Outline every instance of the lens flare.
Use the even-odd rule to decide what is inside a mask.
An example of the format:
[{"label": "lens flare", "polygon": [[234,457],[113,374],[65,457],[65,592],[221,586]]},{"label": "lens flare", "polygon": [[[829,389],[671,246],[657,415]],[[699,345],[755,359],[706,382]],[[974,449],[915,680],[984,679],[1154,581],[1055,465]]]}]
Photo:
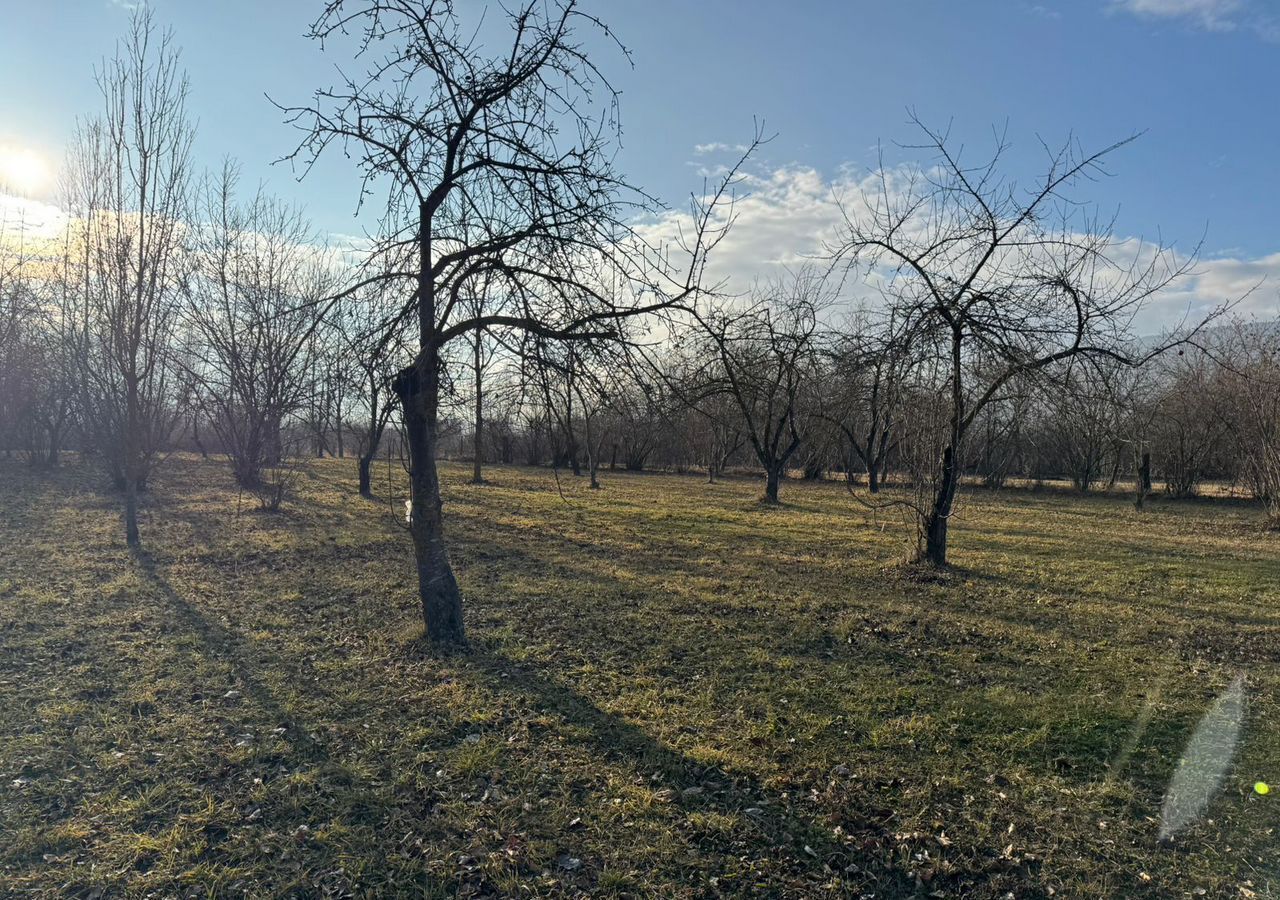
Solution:
[{"label": "lens flare", "polygon": [[1207,711],[1190,738],[1166,792],[1161,817],[1160,838],[1165,841],[1183,828],[1197,821],[1205,812],[1222,785],[1236,753],[1245,713],[1245,680],[1243,675],[1238,675]]}]

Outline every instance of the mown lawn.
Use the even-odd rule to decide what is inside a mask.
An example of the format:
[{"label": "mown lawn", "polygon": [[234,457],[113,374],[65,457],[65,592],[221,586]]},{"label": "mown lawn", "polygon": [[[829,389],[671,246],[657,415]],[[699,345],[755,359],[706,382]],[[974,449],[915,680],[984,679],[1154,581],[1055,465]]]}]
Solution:
[{"label": "mown lawn", "polygon": [[[467,486],[464,467],[444,467],[454,558],[467,599],[471,650],[440,656],[422,644],[406,540],[378,475],[382,505],[355,497],[353,462],[313,463],[286,511],[270,516],[236,493],[223,463],[173,458],[146,503],[142,557],[125,551],[117,504],[94,469],[73,464],[49,477],[0,460],[0,895],[53,897],[286,896],[1267,897],[1280,885],[1276,830],[1280,793],[1255,795],[1255,780],[1280,780],[1280,535],[1259,531],[1259,513],[1231,502],[1157,503],[1139,515],[1125,498],[1048,492],[968,493],[953,534],[954,576],[925,580],[905,571],[901,522],[857,507],[838,484],[784,484],[782,509],[759,507],[760,481],[604,473],[603,492],[546,470],[490,469],[491,486]],[[1238,671],[1248,674],[1249,714],[1237,763],[1205,820],[1165,847],[1156,841],[1162,794],[1192,728]]]}]

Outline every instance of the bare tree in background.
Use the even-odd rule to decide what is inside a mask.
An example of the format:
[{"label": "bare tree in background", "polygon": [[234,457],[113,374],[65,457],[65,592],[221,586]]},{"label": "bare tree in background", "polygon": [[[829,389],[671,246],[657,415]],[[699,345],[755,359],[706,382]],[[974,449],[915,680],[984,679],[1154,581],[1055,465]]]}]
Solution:
[{"label": "bare tree in background", "polygon": [[707,360],[701,353],[702,341],[695,340],[687,344],[680,343],[650,363],[656,379],[660,380],[683,408],[685,414],[679,419],[685,444],[695,459],[707,467],[708,483],[715,483],[717,476],[722,475],[730,458],[745,444],[742,415],[737,404],[724,390],[717,367],[707,365]]},{"label": "bare tree in background", "polygon": [[175,332],[179,323],[183,216],[187,209],[191,145],[195,131],[186,114],[188,84],[169,34],[158,34],[148,7],[133,13],[127,36],[97,76],[104,105],[102,113],[80,124],[70,150],[67,204],[73,216],[72,259],[76,274],[79,332],[76,339],[77,370],[84,421],[90,438],[125,496],[125,537],[131,546],[139,545],[138,498],[180,419],[179,402],[184,393],[174,357]]},{"label": "bare tree in background", "polygon": [[919,560],[941,567],[947,563],[948,524],[954,511],[966,438],[977,416],[1019,375],[1044,372],[1050,367],[1076,356],[1105,356],[1128,365],[1140,364],[1170,346],[1170,341],[1136,350],[1130,330],[1133,319],[1152,295],[1189,270],[1195,255],[1183,259],[1161,246],[1132,246],[1114,238],[1110,226],[1067,196],[1072,187],[1103,172],[1104,160],[1127,140],[1093,153],[1082,152],[1073,140],[1049,155],[1044,175],[1029,189],[1022,189],[1000,172],[1007,145],[1001,136],[991,157],[976,165],[964,161],[946,133],[933,132],[917,121],[925,139],[923,148],[934,157],[927,169],[887,171],[882,164],[875,186],[845,201],[843,235],[832,248],[835,259],[871,268],[891,280],[901,317],[940,348],[948,415],[931,482],[937,486],[928,505],[921,509]]},{"label": "bare tree in background", "polygon": [[1223,375],[1230,412],[1227,418],[1237,449],[1240,473],[1256,498],[1262,501],[1267,513],[1267,527],[1280,530],[1280,331],[1277,324],[1238,321],[1230,329],[1226,351],[1227,367]]},{"label": "bare tree in background", "polygon": [[524,351],[521,355],[524,381],[533,387],[548,425],[552,454],[552,464],[555,469],[567,464],[574,476],[581,476],[581,450],[578,427],[581,421],[578,381],[584,374],[578,360],[578,348],[569,345],[557,352],[544,341],[535,337],[526,341]]},{"label": "bare tree in background", "polygon": [[1116,370],[1112,395],[1116,405],[1114,438],[1118,454],[1127,456],[1135,478],[1135,509],[1142,511],[1152,488],[1150,450],[1156,414],[1155,394],[1158,383],[1158,374],[1154,365],[1141,368],[1120,368]]},{"label": "bare tree in background", "polygon": [[610,355],[606,346],[574,343],[560,345],[535,339],[526,358],[525,377],[535,382],[549,417],[556,422],[565,438],[564,450],[576,476],[582,473],[582,453],[585,453],[590,488],[599,490],[599,467],[603,443],[606,437],[605,416],[615,380],[608,369],[625,364]]},{"label": "bare tree in background", "polygon": [[856,461],[867,474],[867,490],[873,494],[879,493],[890,456],[898,441],[901,417],[906,414],[902,401],[903,389],[912,367],[910,338],[895,317],[892,304],[886,304],[887,314],[876,322],[866,310],[857,313],[835,334],[835,340],[826,355],[829,377],[821,387],[821,416],[837,426],[848,446],[846,477],[853,484]]},{"label": "bare tree in background", "polygon": [[1210,356],[1197,349],[1162,361],[1157,368],[1161,378],[1159,393],[1156,399],[1150,437],[1153,455],[1163,479],[1165,492],[1175,498],[1192,497],[1214,463],[1222,460],[1228,428],[1226,420],[1226,395],[1220,388],[1221,369]]},{"label": "bare tree in background", "polygon": [[201,404],[230,459],[237,484],[258,494],[267,508],[278,509],[290,481],[298,436],[289,431],[314,386],[307,379],[322,300],[330,291],[334,278],[332,263],[299,210],[258,191],[246,202],[236,201],[237,169],[228,161],[219,175],[203,184],[197,220],[189,236],[194,270],[186,282],[185,318],[190,327],[197,361],[190,371],[199,384]]},{"label": "bare tree in background", "polygon": [[[491,340],[486,328],[476,328],[469,337],[469,365],[472,378],[473,439],[472,443],[473,469],[471,484],[481,485],[486,483],[483,474],[485,423],[485,374],[495,358],[495,341]],[[490,302],[488,292],[496,280],[486,273],[474,278],[466,300],[467,314],[473,318],[483,317],[486,308],[501,306],[501,302]]]},{"label": "bare tree in background", "polygon": [[1071,359],[1058,372],[1048,371],[1049,378],[1040,383],[1046,417],[1046,437],[1053,447],[1056,457],[1077,490],[1087,493],[1104,475],[1108,466],[1119,462],[1114,438],[1119,425],[1118,417],[1121,409],[1117,396],[1118,368],[1110,358]]},{"label": "bare tree in background", "polygon": [[412,355],[405,346],[404,328],[388,330],[384,327],[386,309],[397,304],[391,281],[375,281],[355,293],[349,303],[346,321],[350,330],[345,336],[345,351],[352,359],[351,374],[359,382],[352,385],[357,398],[357,416],[358,491],[363,496],[372,497],[372,467],[385,431],[399,406],[392,385],[395,375]]},{"label": "bare tree in background", "polygon": [[0,445],[8,456],[30,442],[26,438],[39,389],[37,379],[41,369],[41,302],[28,269],[29,263],[19,234],[16,248],[7,243],[8,222],[0,221]]},{"label": "bare tree in background", "polygon": [[616,427],[618,402],[629,386],[635,385],[636,367],[628,355],[626,343],[583,344],[583,352],[575,356],[581,374],[572,381],[582,422],[590,489],[600,489],[599,473],[605,446],[610,440]]},{"label": "bare tree in background", "polygon": [[[576,29],[585,26],[608,38],[608,30],[572,2],[529,2],[465,14],[449,0],[331,0],[310,31],[321,42],[340,42],[355,31],[366,71],[316,93],[310,106],[285,110],[287,117],[307,134],[294,156],[307,165],[331,147],[352,157],[363,174],[362,195],[385,188],[388,198],[374,261],[386,270],[400,272],[403,302],[394,321],[416,321],[417,356],[395,379],[411,462],[412,536],[426,636],[435,641],[463,641],[462,599],[449,559],[436,463],[444,349],[448,343],[480,329],[511,328],[555,340],[607,340],[614,337],[618,320],[694,300],[708,253],[725,226],[725,217],[713,215],[723,193],[695,206],[693,231],[684,235],[681,267],[637,241],[623,218],[650,205],[612,169],[615,94],[580,42]],[[470,316],[462,300],[469,280],[484,271],[499,277],[504,305]],[[601,268],[637,288],[623,293],[599,290]]]},{"label": "bare tree in background", "polygon": [[969,453],[974,471],[979,477],[983,486],[992,490],[1001,489],[1014,470],[1028,473],[1041,463],[1041,443],[1036,442],[1038,436],[1030,426],[1036,425],[1035,384],[1030,377],[1010,379],[1000,398],[993,398],[975,418],[972,428],[974,438],[970,443]]},{"label": "bare tree in background", "polygon": [[643,471],[664,439],[672,437],[675,426],[672,420],[674,395],[665,390],[662,380],[652,377],[644,358],[628,358],[623,369],[617,371],[610,393],[611,446],[610,469],[616,468],[620,457],[623,467],[628,471]]},{"label": "bare tree in background", "polygon": [[747,309],[740,311],[727,307],[700,317],[707,349],[705,356],[721,392],[732,400],[742,418],[745,435],[766,475],[765,502],[778,504],[780,482],[785,476],[787,465],[803,440],[805,403],[813,383],[818,355],[818,314],[831,298],[823,276],[814,269],[804,269],[757,288]]}]

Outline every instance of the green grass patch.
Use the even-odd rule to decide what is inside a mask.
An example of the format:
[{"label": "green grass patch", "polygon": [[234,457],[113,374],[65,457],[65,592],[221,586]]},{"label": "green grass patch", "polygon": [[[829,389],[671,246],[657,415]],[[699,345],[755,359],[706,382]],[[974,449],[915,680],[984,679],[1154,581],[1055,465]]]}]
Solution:
[{"label": "green grass patch", "polygon": [[[908,550],[896,519],[874,519],[837,485],[786,483],[782,509],[759,506],[759,481],[603,472],[604,491],[546,471],[494,467],[488,486],[469,485],[465,467],[443,466],[449,536],[464,595],[471,648],[441,655],[423,643],[408,541],[392,504],[357,497],[354,461],[316,461],[281,514],[262,514],[242,498],[221,463],[177,456],[159,475],[143,509],[144,557],[125,550],[117,500],[88,465],[39,477],[13,461],[0,464],[0,894],[20,896],[648,896],[927,897],[1270,896],[1276,882],[1277,806],[1251,791],[1255,780],[1280,781],[1280,535],[1260,531],[1261,514],[1237,502],[1157,503],[1138,514],[1125,497],[1048,492],[966,493],[952,531],[955,571],[943,579],[917,578],[900,565]],[[1248,674],[1250,714],[1236,765],[1204,820],[1167,847],[1156,842],[1162,794],[1192,728],[1236,672]]]}]

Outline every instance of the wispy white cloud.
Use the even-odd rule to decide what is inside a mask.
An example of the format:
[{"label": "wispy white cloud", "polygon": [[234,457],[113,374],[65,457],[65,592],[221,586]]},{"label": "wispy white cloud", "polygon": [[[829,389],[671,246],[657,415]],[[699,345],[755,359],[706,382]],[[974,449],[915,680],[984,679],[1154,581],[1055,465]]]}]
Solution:
[{"label": "wispy white cloud", "polygon": [[1113,0],[1113,8],[1145,18],[1187,20],[1209,30],[1231,30],[1238,26],[1238,17],[1244,10],[1244,3],[1240,0]]},{"label": "wispy white cloud", "polygon": [[1280,41],[1280,20],[1258,0],[1111,0],[1109,9],[1149,20],[1179,21],[1207,31],[1228,32],[1243,29],[1254,33],[1263,39],[1274,42]]},{"label": "wispy white cloud", "polygon": [[1057,10],[1042,4],[1032,4],[1025,7],[1029,12],[1035,15],[1045,18],[1055,20],[1061,19],[1061,12]]},{"label": "wispy white cloud", "polygon": [[700,156],[713,154],[730,153],[730,152],[740,154],[745,152],[748,148],[745,144],[732,144],[721,142],[698,143],[694,147],[694,153]]},{"label": "wispy white cloud", "polygon": [[[767,279],[810,262],[825,263],[832,242],[838,239],[844,218],[836,197],[856,198],[863,189],[878,189],[877,173],[845,168],[829,178],[810,166],[792,165],[750,174],[741,182],[732,229],[713,253],[707,274],[708,282],[722,284],[728,293],[745,292],[756,279]],[[1187,322],[1195,322],[1224,302],[1240,300],[1238,312],[1272,318],[1280,313],[1280,255],[1279,251],[1254,258],[1238,253],[1201,257],[1191,273],[1152,298],[1134,325],[1141,333],[1156,332]],[[1120,267],[1150,256],[1155,246],[1137,238],[1118,236],[1112,250]],[[681,228],[686,235],[692,226],[686,213],[674,212],[644,229],[651,239],[673,238]],[[848,300],[872,303],[878,295],[877,285],[886,274],[873,271],[865,283],[860,277],[845,285]],[[896,168],[885,171],[890,191],[904,182],[908,169]],[[1175,254],[1170,258],[1175,264],[1185,259]],[[856,210],[856,202],[846,208]]]}]

